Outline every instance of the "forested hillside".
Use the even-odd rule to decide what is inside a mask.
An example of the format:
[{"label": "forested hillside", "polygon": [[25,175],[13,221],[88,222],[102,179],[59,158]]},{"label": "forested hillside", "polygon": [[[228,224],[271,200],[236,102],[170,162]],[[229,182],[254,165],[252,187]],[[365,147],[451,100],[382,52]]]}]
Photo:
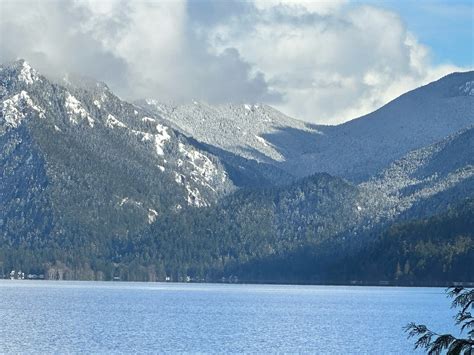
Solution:
[{"label": "forested hillside", "polygon": [[[369,160],[366,180],[360,182],[324,172],[308,174],[316,166],[325,171],[325,160],[309,151],[329,137],[330,126],[313,141],[316,128],[289,118],[268,107],[224,105],[218,109],[195,104],[177,109],[134,105],[118,98],[104,84],[89,80],[71,78],[60,82],[50,81],[22,60],[0,67],[0,271],[3,277],[13,270],[52,279],[144,280],[351,283],[443,284],[454,281],[472,281],[473,248],[474,140],[473,115],[467,108],[473,96],[463,91],[460,83],[472,74],[454,75],[410,93],[370,116],[338,128],[345,131],[354,126],[360,134],[370,118],[379,131],[371,133],[370,151],[336,140],[332,171],[336,172],[354,154],[356,165],[344,165],[344,171],[363,175],[357,164]],[[392,131],[395,112],[413,115],[409,105],[395,106],[400,103],[412,102],[413,96],[424,102],[442,101],[460,109],[451,117],[435,116],[438,127],[419,142],[430,142],[412,151],[404,152],[416,143],[415,136],[408,137],[399,150],[395,145],[388,155],[377,144],[388,143],[382,137]],[[247,137],[239,148],[231,149],[242,138],[234,135],[234,128],[244,121],[248,134],[253,118],[260,120],[256,123],[257,135]],[[205,121],[203,128],[222,122],[227,134],[217,140],[219,127],[210,129],[211,136],[202,138],[206,130],[198,129],[197,137],[190,136],[197,127],[194,118]],[[285,124],[292,125],[292,131],[277,141],[259,139]],[[429,121],[424,115],[415,122],[417,127]],[[354,138],[348,130],[344,135],[350,141]],[[186,123],[188,131],[179,126]]]},{"label": "forested hillside", "polygon": [[22,242],[0,246],[0,257],[7,271],[11,268],[39,274],[45,273],[51,278],[104,279],[119,278],[123,280],[164,280],[168,277],[175,281],[222,281],[326,283],[363,283],[376,284],[382,281],[398,284],[444,285],[454,281],[472,280],[474,271],[471,266],[474,255],[474,200],[469,199],[436,216],[368,229],[360,228],[362,218],[355,203],[351,209],[349,201],[357,201],[357,190],[341,181],[322,174],[290,189],[240,192],[229,197],[220,206],[198,209],[191,209],[179,214],[169,214],[158,219],[148,232],[130,236],[104,235],[98,239],[77,234],[54,240]]}]

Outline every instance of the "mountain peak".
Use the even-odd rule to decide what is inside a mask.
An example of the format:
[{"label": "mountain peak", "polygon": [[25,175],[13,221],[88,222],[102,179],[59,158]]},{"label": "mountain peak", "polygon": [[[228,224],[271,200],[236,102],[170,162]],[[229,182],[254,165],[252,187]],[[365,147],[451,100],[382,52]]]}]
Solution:
[{"label": "mountain peak", "polygon": [[27,85],[31,85],[35,82],[39,80],[39,74],[26,60],[22,59],[18,59],[2,67],[2,70],[7,69],[12,72],[16,79],[23,83]]},{"label": "mountain peak", "polygon": [[24,82],[29,85],[34,83],[34,82],[38,80],[38,75],[37,71],[30,66],[29,63],[24,60],[22,60],[20,73],[18,77],[18,79]]},{"label": "mountain peak", "polygon": [[235,155],[261,163],[280,162],[299,154],[301,149],[305,150],[311,143],[308,138],[312,133],[319,134],[306,123],[290,118],[272,107],[257,103],[231,103],[214,105],[197,101],[179,105],[163,103],[153,99],[137,101],[137,105],[150,112],[161,116],[172,126],[187,136],[191,136],[200,142],[211,145]]},{"label": "mountain peak", "polygon": [[103,82],[87,76],[71,73],[66,73],[61,79],[59,84],[67,87],[71,87],[77,89],[77,88],[95,93],[100,93],[105,92],[112,93],[110,89],[107,84]]}]

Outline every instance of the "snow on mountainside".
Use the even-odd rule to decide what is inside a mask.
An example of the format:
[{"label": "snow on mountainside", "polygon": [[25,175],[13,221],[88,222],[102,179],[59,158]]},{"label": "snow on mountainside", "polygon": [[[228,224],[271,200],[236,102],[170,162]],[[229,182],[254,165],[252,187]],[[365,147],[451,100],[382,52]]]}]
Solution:
[{"label": "snow on mountainside", "polygon": [[474,97],[472,93],[472,84],[474,80],[474,71],[462,73],[453,73],[437,81],[409,92],[394,100],[373,113],[337,126],[321,130],[325,133],[318,142],[317,152],[306,153],[298,160],[294,162],[296,166],[309,164],[316,170],[344,176],[353,180],[359,181],[367,179],[410,151],[432,144],[462,129],[474,124]]},{"label": "snow on mountainside", "polygon": [[[306,123],[288,117],[270,106],[261,104],[232,104],[212,105],[195,101],[189,104],[176,105],[160,103],[156,100],[150,99],[136,102],[142,107],[161,116],[185,134],[205,143],[218,147],[248,159],[252,159],[261,162],[282,162],[298,156],[312,146],[313,139],[303,140],[300,132],[306,133],[308,137],[319,134],[317,129]],[[270,136],[274,137],[271,141],[266,138]]]},{"label": "snow on mountainside", "polygon": [[291,176],[301,176],[321,171],[360,181],[361,199],[356,213],[366,217],[375,223],[408,213],[424,203],[427,211],[461,197],[463,190],[472,193],[473,128],[473,94],[474,72],[453,74],[433,83],[403,95],[374,113],[338,126],[314,126],[292,119],[265,105],[225,105],[213,106],[197,102],[187,105],[166,105],[150,100],[133,105],[120,100],[104,84],[81,78],[72,78],[60,83],[53,83],[39,74],[24,61],[0,67],[0,159],[4,167],[0,189],[3,216],[23,212],[21,206],[44,200],[52,219],[56,218],[67,224],[91,220],[96,227],[101,224],[108,234],[111,230],[130,231],[137,221],[152,223],[165,211],[178,210],[187,206],[209,206],[239,186],[259,187],[291,181]]},{"label": "snow on mountainside", "polygon": [[[99,225],[110,234],[114,230],[127,231],[136,225],[152,223],[161,212],[171,209],[180,209],[188,206],[207,206],[234,190],[234,186],[218,158],[198,148],[185,137],[165,124],[161,118],[119,99],[103,84],[94,82],[84,86],[76,86],[72,83],[55,84],[37,73],[27,62],[21,60],[0,68],[0,160],[4,169],[0,183],[1,216],[19,216],[25,213],[18,205],[19,196],[30,196],[33,188],[51,209],[51,216],[65,223],[79,223]],[[22,179],[25,174],[29,176],[40,174],[46,183],[40,190],[30,178]],[[106,226],[111,223],[116,223],[116,229]]]},{"label": "snow on mountainside", "polygon": [[319,126],[307,124],[288,117],[266,105],[223,105],[213,106],[198,102],[182,105],[166,105],[154,100],[147,100],[136,103],[147,110],[161,116],[177,129],[201,142],[249,159],[271,164],[297,177],[305,176],[318,172],[326,172],[358,182],[368,179],[410,151],[436,142],[474,123],[474,72],[451,74],[437,81],[402,95],[378,110],[372,113],[337,126]]},{"label": "snow on mountainside", "polygon": [[[0,250],[12,268],[18,263],[32,269],[74,271],[68,277],[92,278],[89,271],[106,272],[111,280],[117,271],[129,280],[138,280],[136,272],[144,274],[174,275],[176,281],[196,272],[200,280],[207,280],[209,270],[251,266],[259,275],[262,269],[253,261],[268,260],[279,264],[282,256],[301,250],[312,266],[319,256],[311,249],[323,247],[322,258],[338,259],[352,248],[366,249],[368,238],[378,238],[384,228],[401,221],[435,215],[474,195],[474,171],[473,72],[454,74],[402,96],[374,113],[338,126],[315,126],[294,120],[265,105],[228,105],[212,106],[198,102],[187,105],[163,105],[153,101],[130,104],[116,97],[106,85],[93,80],[69,77],[59,82],[52,82],[38,73],[23,60],[0,67],[0,245]],[[324,172],[296,180],[315,171],[325,171],[355,180],[357,184]],[[300,265],[297,257],[288,265]],[[242,186],[251,188],[232,193]]]},{"label": "snow on mountainside", "polygon": [[386,218],[391,219],[401,215],[409,218],[416,217],[424,217],[435,212],[443,211],[450,203],[454,203],[474,194],[474,125],[434,144],[411,152],[393,163],[379,175],[359,185],[362,191],[366,192],[367,196],[371,196],[370,204],[377,212],[378,218]]}]

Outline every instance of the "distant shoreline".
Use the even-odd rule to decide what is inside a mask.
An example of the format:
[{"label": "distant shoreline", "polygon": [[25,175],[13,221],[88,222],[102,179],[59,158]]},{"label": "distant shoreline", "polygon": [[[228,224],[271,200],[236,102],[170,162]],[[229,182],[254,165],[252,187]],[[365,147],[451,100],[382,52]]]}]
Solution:
[{"label": "distant shoreline", "polygon": [[294,286],[336,286],[345,287],[349,286],[360,287],[412,287],[414,288],[421,287],[445,288],[455,286],[474,287],[474,281],[460,281],[449,283],[442,282],[438,283],[413,283],[409,284],[405,283],[394,283],[390,282],[386,283],[369,282],[347,283],[330,283],[294,282],[266,281],[257,282],[255,281],[229,282],[211,282],[213,281],[202,282],[190,281],[192,282],[176,281],[146,281],[110,280],[90,280],[68,279],[63,279],[59,280],[55,279],[16,279],[0,278],[0,282],[4,281],[29,282],[35,281],[38,282],[79,282],[77,283],[86,282],[111,283],[135,283],[158,284],[177,284],[182,285],[186,284],[193,285],[205,284],[214,285],[271,285]]}]

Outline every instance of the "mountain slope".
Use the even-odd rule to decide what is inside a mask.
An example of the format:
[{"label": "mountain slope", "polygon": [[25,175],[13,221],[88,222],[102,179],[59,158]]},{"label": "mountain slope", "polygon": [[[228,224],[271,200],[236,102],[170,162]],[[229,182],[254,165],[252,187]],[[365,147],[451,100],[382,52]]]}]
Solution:
[{"label": "mountain slope", "polygon": [[474,82],[474,72],[451,74],[437,81],[409,92],[401,96],[373,113],[337,126],[323,130],[325,139],[320,141],[317,152],[306,154],[294,164],[309,163],[319,171],[326,171],[332,174],[339,175],[358,181],[367,179],[375,173],[379,172],[390,163],[412,150],[434,143],[462,129],[474,124],[474,93],[471,88]]},{"label": "mountain slope", "polygon": [[310,175],[316,172],[326,172],[358,182],[366,180],[409,152],[436,142],[474,123],[474,72],[452,74],[403,95],[372,113],[337,126],[322,126],[312,125],[291,119],[274,109],[264,105],[227,105],[213,106],[197,102],[186,105],[166,105],[153,100],[147,100],[137,103],[142,107],[161,116],[181,132],[209,145],[242,157],[271,164],[294,176],[299,177]]},{"label": "mountain slope", "polygon": [[[306,244],[327,240],[340,233],[357,227],[364,218],[359,205],[361,197],[357,188],[341,179],[324,174],[319,174],[288,186],[253,190],[242,190],[226,197],[214,206],[182,210],[178,213],[163,213],[158,215],[155,222],[148,228],[125,234],[106,233],[102,235],[79,233],[67,233],[53,241],[49,240],[39,244],[32,240],[13,245],[0,240],[0,258],[7,266],[29,270],[33,268],[45,273],[58,269],[62,278],[87,277],[111,279],[114,275],[126,280],[163,279],[166,275],[176,281],[190,276],[199,280],[218,280],[229,268],[272,255],[284,253]],[[92,274],[83,272],[87,263],[92,269]]]},{"label": "mountain slope", "polygon": [[472,265],[474,258],[474,199],[464,199],[442,212],[430,217],[393,225],[360,252],[354,255],[346,262],[355,265],[350,270],[349,279],[391,280],[395,283],[407,283],[422,280],[428,284],[434,281],[445,280],[447,286],[453,281],[474,280],[474,269]]},{"label": "mountain slope", "polygon": [[303,140],[301,134],[293,134],[289,133],[276,142],[269,142],[264,137],[272,134],[276,135],[281,133],[289,127],[296,132],[303,132],[309,135],[319,132],[308,124],[288,117],[268,105],[250,104],[242,104],[212,105],[195,101],[190,104],[175,105],[161,103],[152,99],[136,102],[142,107],[162,116],[183,133],[200,141],[246,158],[255,160],[259,162],[281,162],[298,156],[312,145],[311,139]]},{"label": "mountain slope", "polygon": [[308,244],[285,253],[271,255],[229,268],[228,273],[238,275],[243,282],[286,282],[290,280],[301,283],[373,285],[381,284],[386,285],[450,286],[455,282],[472,282],[474,275],[472,265],[474,258],[474,200],[471,198],[460,202],[447,210],[430,217],[393,224],[375,235],[360,248],[350,248],[340,239],[314,245]]},{"label": "mountain slope", "polygon": [[[136,104],[152,114],[161,116],[166,123],[183,134],[194,139],[202,144],[202,148],[219,157],[226,166],[234,183],[240,187],[250,187],[288,184],[295,179],[294,173],[283,168],[277,164],[298,156],[303,152],[309,150],[314,143],[312,134],[318,132],[308,124],[289,118],[271,107],[266,105],[233,104],[213,106],[202,102],[195,101],[190,104],[177,105],[160,103],[154,99],[136,101]],[[269,134],[283,134],[279,141],[270,143],[263,137]]]},{"label": "mountain slope", "polygon": [[[160,119],[149,115],[139,108],[120,100],[102,83],[87,89],[54,84],[39,74],[23,60],[0,68],[0,141],[1,145],[0,158],[4,167],[0,181],[1,203],[1,234],[16,240],[21,232],[16,227],[22,225],[22,233],[40,235],[61,235],[65,233],[91,234],[125,234],[137,232],[155,221],[158,214],[191,206],[208,206],[235,189],[224,168],[217,158],[198,148],[185,137],[160,123]],[[44,219],[32,224],[29,230],[23,220],[34,216]]]},{"label": "mountain slope", "polygon": [[[403,153],[400,158],[389,158],[376,149],[367,164],[367,171],[388,164],[380,173],[359,184],[325,173],[317,173],[295,181],[295,177],[321,163],[317,160],[290,170],[291,164],[300,164],[341,127],[304,127],[267,107],[223,106],[219,110],[192,104],[211,121],[213,136],[207,142],[215,140],[222,126],[228,128],[218,146],[200,141],[148,106],[143,108],[121,101],[103,84],[94,81],[69,79],[67,83],[53,83],[37,73],[23,60],[0,68],[0,162],[3,168],[0,177],[0,261],[5,267],[46,274],[48,278],[163,280],[167,275],[174,280],[216,280],[233,275],[255,281],[330,280],[342,280],[332,271],[352,267],[348,261],[397,224],[409,221],[400,243],[381,242],[399,248],[411,233],[426,233],[415,220],[442,214],[474,193],[474,129],[472,124],[434,143]],[[254,119],[261,120],[256,130],[268,142],[287,126],[290,135],[263,150],[257,138],[245,141],[253,155],[243,156],[245,150],[231,148],[241,140],[238,135],[230,142],[235,123],[245,121],[249,133]],[[443,81],[460,102],[460,112],[471,99],[470,91]],[[388,133],[378,123],[367,147],[382,147],[387,142],[378,139]],[[471,256],[472,243],[456,233],[453,240],[462,250],[462,258]],[[443,256],[456,263],[458,253],[449,259],[451,237],[440,237]],[[428,140],[465,123],[458,115],[453,125],[428,135]],[[346,149],[341,159],[351,156],[360,163],[358,152]],[[394,150],[401,154],[411,144],[409,139]],[[350,129],[343,139],[353,139],[359,131]],[[363,118],[352,124],[364,126],[367,119]],[[461,216],[469,216],[469,203]],[[186,122],[193,126],[193,112]],[[328,145],[326,152],[339,152]],[[453,222],[443,217],[440,224]],[[374,250],[384,255],[378,245]],[[437,96],[441,89],[433,87]],[[384,125],[391,126],[393,118]]]},{"label": "mountain slope", "polygon": [[366,191],[370,191],[374,198],[374,204],[379,206],[380,214],[387,218],[420,218],[446,209],[450,203],[454,203],[466,197],[474,195],[474,125],[446,138],[437,143],[415,150],[393,163],[379,175],[358,186]]}]

